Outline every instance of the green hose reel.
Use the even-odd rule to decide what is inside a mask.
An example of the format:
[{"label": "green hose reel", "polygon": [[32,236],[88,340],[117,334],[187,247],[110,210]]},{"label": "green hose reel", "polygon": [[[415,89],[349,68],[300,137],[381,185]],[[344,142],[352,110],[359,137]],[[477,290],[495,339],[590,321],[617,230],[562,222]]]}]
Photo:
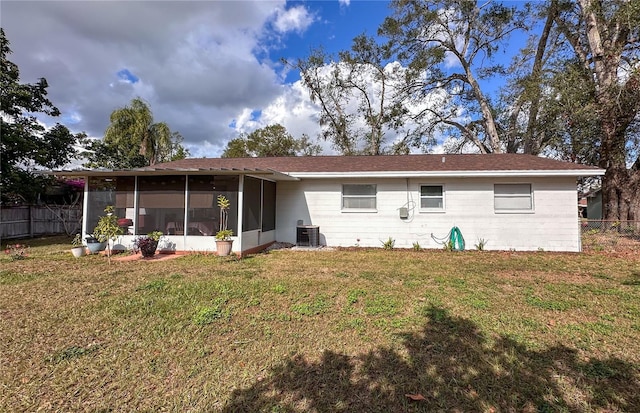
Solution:
[{"label": "green hose reel", "polygon": [[465,242],[460,229],[455,225],[450,231],[446,237],[440,238],[436,237],[432,232],[431,237],[432,239],[439,244],[444,245],[446,250],[459,251],[464,251],[465,247]]},{"label": "green hose reel", "polygon": [[449,244],[452,248],[454,250],[460,251],[464,251],[465,247],[465,243],[464,239],[460,230],[456,225],[451,230],[449,234]]}]

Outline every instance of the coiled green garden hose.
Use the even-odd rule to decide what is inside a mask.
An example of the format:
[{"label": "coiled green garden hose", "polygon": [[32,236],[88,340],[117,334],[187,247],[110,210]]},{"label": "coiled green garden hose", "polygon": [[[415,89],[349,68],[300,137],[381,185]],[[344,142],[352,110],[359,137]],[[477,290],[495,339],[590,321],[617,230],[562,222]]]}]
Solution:
[{"label": "coiled green garden hose", "polygon": [[460,230],[457,226],[454,226],[451,230],[449,234],[449,242],[453,249],[459,251],[463,251],[465,248],[465,243],[464,239]]}]

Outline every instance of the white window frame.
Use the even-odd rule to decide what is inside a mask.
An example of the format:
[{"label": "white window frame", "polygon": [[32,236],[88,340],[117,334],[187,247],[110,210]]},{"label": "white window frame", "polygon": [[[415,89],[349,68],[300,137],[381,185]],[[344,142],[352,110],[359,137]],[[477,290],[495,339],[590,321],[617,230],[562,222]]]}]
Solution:
[{"label": "white window frame", "polygon": [[[494,184],[494,213],[532,213],[535,211],[534,198],[534,189],[533,184],[521,182],[522,183],[498,183]],[[530,207],[526,208],[498,208],[496,204],[497,199],[507,200],[510,199],[529,199],[529,203]],[[520,193],[497,194],[496,189],[499,187],[509,187],[524,186],[526,185],[529,189],[528,193],[524,192]]]},{"label": "white window frame", "polygon": [[[441,212],[439,213],[445,212],[446,208],[446,189],[444,184],[436,183],[431,184],[420,184],[419,188],[420,212]],[[437,197],[435,196],[422,196],[422,187],[441,187],[442,191],[442,195]],[[442,207],[438,208],[431,208],[422,206],[422,199],[439,199],[442,198]]]},{"label": "white window frame", "polygon": [[[342,184],[341,193],[341,212],[377,212],[377,185],[369,183],[348,183],[346,184]],[[374,208],[355,208],[345,207],[345,199],[368,198],[373,198],[374,204]],[[370,194],[366,195],[345,195],[345,186],[368,186],[373,187],[374,191],[373,195]]]}]

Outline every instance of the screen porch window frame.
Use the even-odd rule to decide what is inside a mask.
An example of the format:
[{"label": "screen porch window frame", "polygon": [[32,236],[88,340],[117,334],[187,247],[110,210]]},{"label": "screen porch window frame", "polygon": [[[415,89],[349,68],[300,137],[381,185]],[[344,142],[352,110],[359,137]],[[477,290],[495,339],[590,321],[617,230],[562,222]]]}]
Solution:
[{"label": "screen porch window frame", "polygon": [[[419,188],[420,202],[420,212],[445,212],[446,204],[446,190],[444,184],[421,184]],[[440,195],[437,196],[433,195],[424,195],[422,189],[426,187],[439,187],[441,191]],[[433,207],[423,206],[423,200],[435,200],[440,198],[442,207]]]},{"label": "screen porch window frame", "polygon": [[[342,212],[377,212],[377,184],[354,184],[350,183],[348,184],[342,184],[341,197],[341,208]],[[369,199],[370,205],[363,206]],[[352,203],[357,203],[359,206],[351,206]]]},{"label": "screen porch window frame", "polygon": [[534,189],[532,183],[496,183],[494,186],[494,213],[534,213]]}]

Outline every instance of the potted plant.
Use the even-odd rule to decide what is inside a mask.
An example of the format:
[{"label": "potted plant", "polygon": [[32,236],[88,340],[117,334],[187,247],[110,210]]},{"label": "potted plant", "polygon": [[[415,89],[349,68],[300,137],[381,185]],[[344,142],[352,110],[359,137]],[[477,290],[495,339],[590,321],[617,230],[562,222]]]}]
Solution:
[{"label": "potted plant", "polygon": [[218,255],[223,256],[229,255],[232,249],[233,240],[231,238],[233,235],[233,231],[227,228],[228,222],[228,213],[230,206],[230,201],[223,195],[219,195],[217,198],[217,204],[220,209],[220,230],[215,234],[216,250]]},{"label": "potted plant", "polygon": [[71,251],[73,255],[73,256],[77,258],[85,255],[86,251],[85,247],[82,242],[82,239],[80,234],[76,234],[73,240],[72,241],[72,247]]},{"label": "potted plant", "polygon": [[119,226],[117,217],[113,214],[114,210],[113,206],[109,205],[104,209],[105,215],[100,217],[96,226],[93,232],[93,237],[102,243],[106,243],[108,259],[110,264],[111,250],[108,240],[115,241],[117,237],[123,235],[123,229]]},{"label": "potted plant", "polygon": [[107,245],[106,240],[100,241],[100,240],[96,235],[92,234],[85,237],[85,238],[89,252],[90,254],[94,254],[100,251],[101,251],[105,250]]},{"label": "potted plant", "polygon": [[136,238],[135,243],[135,247],[141,252],[142,256],[146,258],[151,257],[155,254],[160,239],[163,235],[163,233],[159,231],[154,231],[146,235]]}]

